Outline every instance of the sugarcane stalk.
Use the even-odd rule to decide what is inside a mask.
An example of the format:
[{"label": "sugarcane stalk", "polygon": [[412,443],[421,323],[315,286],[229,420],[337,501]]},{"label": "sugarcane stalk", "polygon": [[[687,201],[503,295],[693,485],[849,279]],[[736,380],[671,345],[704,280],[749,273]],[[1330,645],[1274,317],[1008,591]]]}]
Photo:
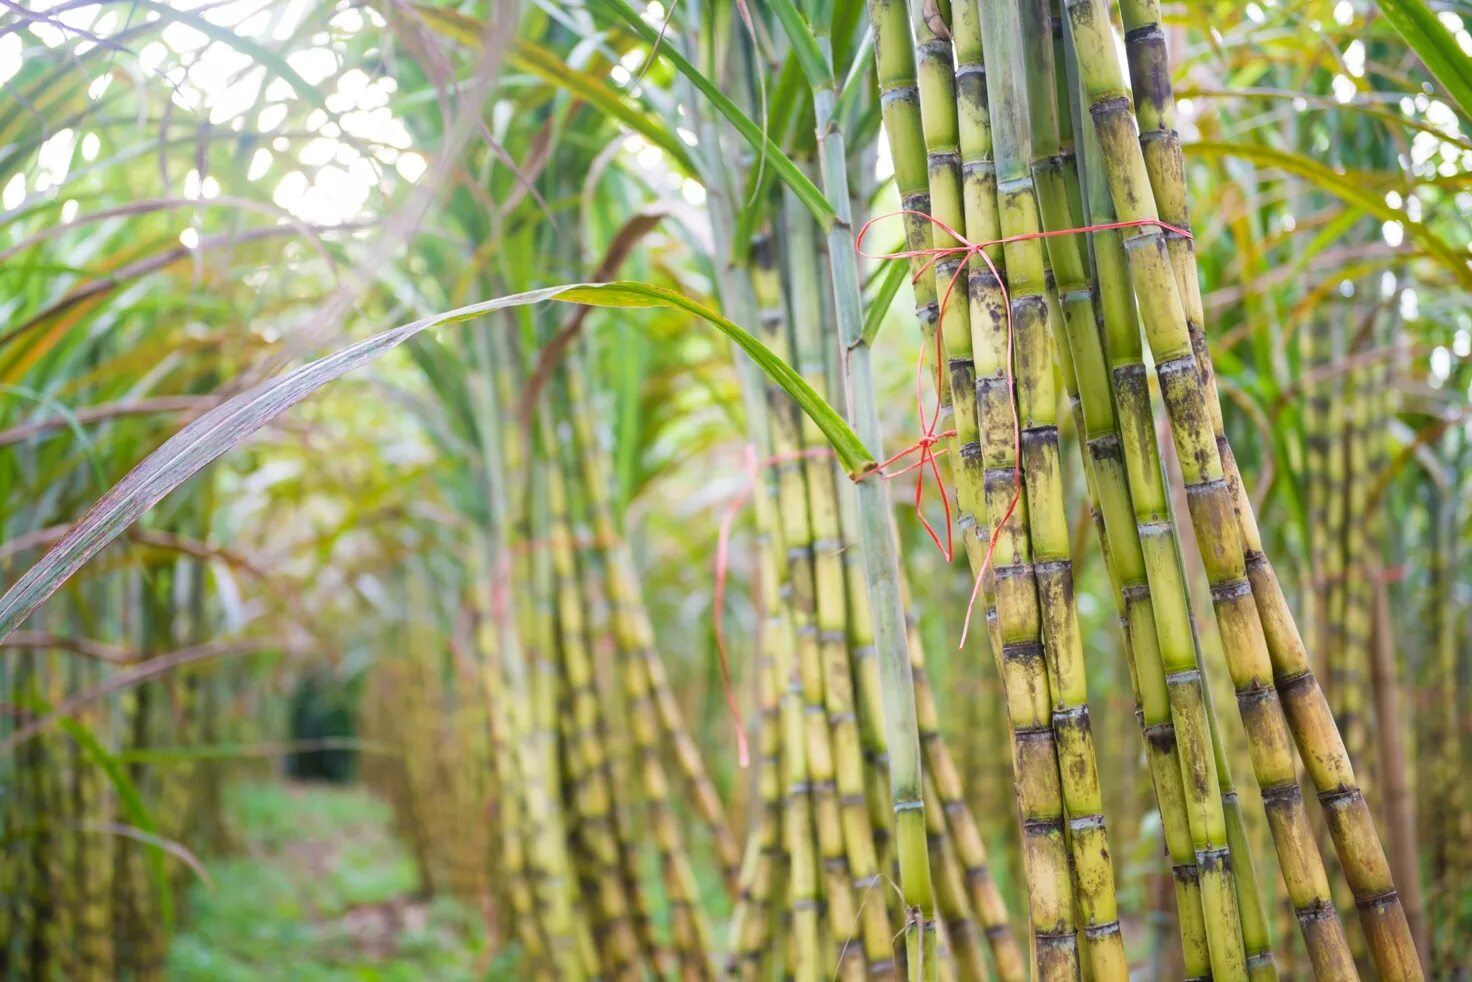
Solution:
[{"label": "sugarcane stalk", "polygon": [[596,438],[581,374],[581,358],[569,358],[564,376],[578,412],[572,423],[579,443],[591,457],[583,463],[593,511],[596,546],[607,557],[606,568],[613,608],[614,635],[622,649],[640,659],[661,739],[669,744],[681,779],[698,814],[710,832],[727,886],[735,886],[741,851],[726,821],[724,808],[705,767],[700,750],[692,738],[656,647],[654,634],[629,554],[613,520],[610,492],[590,486],[600,478],[608,480],[606,452]]},{"label": "sugarcane stalk", "polygon": [[[480,423],[482,477],[489,505],[493,541],[500,552],[484,559],[496,589],[515,599],[515,613],[499,617],[498,649],[507,672],[508,709],[524,736],[513,745],[519,777],[525,784],[524,817],[529,849],[526,857],[539,907],[538,929],[544,936],[556,971],[581,978],[568,893],[573,887],[562,814],[552,692],[556,680],[550,657],[555,607],[538,613],[530,598],[553,596],[555,577],[548,551],[529,549],[535,526],[551,520],[545,510],[545,501],[514,481],[525,469],[523,436],[506,416],[513,403],[512,366],[519,360],[506,331],[496,333],[500,358],[493,358],[487,332],[475,334],[479,366],[471,384]],[[509,579],[514,567],[521,583],[535,585],[531,590],[512,591]],[[518,534],[524,546],[519,554],[514,549]]]},{"label": "sugarcane stalk", "polygon": [[[859,528],[880,677],[894,817],[894,845],[900,873],[900,889],[904,897],[907,964],[912,979],[935,977],[934,899],[926,840],[921,762],[913,683],[909,666],[895,537],[882,480],[876,469],[855,477]],[[828,78],[813,86],[823,190],[839,219],[827,233],[838,341],[845,360],[846,416],[859,437],[869,448],[882,446],[868,347],[862,340],[863,323],[843,136],[832,115],[838,97],[825,38],[818,39],[830,61]],[[898,12],[903,26],[903,4],[898,0],[876,0],[869,6],[877,36],[895,27],[891,12]],[[889,41],[880,41],[875,52],[889,46]]]},{"label": "sugarcane stalk", "polygon": [[[1255,980],[1277,977],[1253,862],[1227,758],[1216,727],[1207,676],[1204,671],[1180,558],[1180,547],[1164,477],[1144,363],[1136,311],[1121,232],[1107,229],[1090,233],[1091,255],[1099,290],[1100,324],[1118,425],[1139,542],[1153,557],[1146,571],[1156,576],[1148,598],[1159,625],[1166,624],[1165,638],[1190,648],[1184,654],[1176,647],[1175,663],[1186,679],[1196,669],[1209,730],[1233,870],[1248,975]],[[1085,186],[1086,221],[1092,225],[1110,225],[1117,219],[1106,178],[1094,119],[1086,112],[1079,112],[1078,159]],[[1183,885],[1188,893],[1195,893],[1194,876]],[[1183,911],[1193,903],[1178,895]]]},{"label": "sugarcane stalk", "polygon": [[[769,602],[767,619],[761,635],[756,668],[758,674],[760,710],[755,728],[759,737],[758,778],[758,811],[754,829],[750,834],[729,931],[729,955],[725,975],[731,979],[754,980],[761,977],[762,959],[768,948],[773,916],[779,904],[774,890],[782,854],[782,747],[780,723],[780,681],[778,677],[776,645],[782,642],[786,629],[780,606]],[[764,513],[769,510],[765,488],[758,488],[754,495],[758,503],[758,551],[761,558],[763,583],[776,583],[778,565]]]},{"label": "sugarcane stalk", "polygon": [[954,851],[972,919],[985,936],[997,977],[1005,982],[1024,979],[1026,975],[1025,963],[1010,926],[1006,908],[992,876],[985,847],[972,810],[965,797],[962,781],[940,728],[935,696],[925,665],[924,652],[913,617],[909,621],[909,648],[916,695],[917,719],[927,766],[927,788],[932,789],[944,818],[950,849]]},{"label": "sugarcane stalk", "polygon": [[[91,834],[80,838],[72,874],[79,881],[81,893],[77,924],[80,963],[78,979],[82,982],[103,982],[114,977],[113,941],[110,929],[108,901],[113,847],[111,835]],[[81,748],[74,746],[73,755],[75,807],[77,814],[92,822],[111,821],[106,778],[100,767],[86,758]],[[79,721],[90,730],[97,732],[107,719],[104,709],[87,710]],[[99,668],[90,662],[80,666],[79,684],[84,687],[95,683],[100,675]],[[0,922],[0,937],[10,937],[4,925]],[[4,976],[3,963],[0,963],[0,977]],[[0,890],[5,881],[0,878]]]},{"label": "sugarcane stalk", "polygon": [[[1061,374],[1077,403],[1087,476],[1099,503],[1097,528],[1120,588],[1121,613],[1130,625],[1126,647],[1131,658],[1163,821],[1168,825],[1185,820],[1173,836],[1189,836],[1191,870],[1177,869],[1186,893],[1199,894],[1203,916],[1199,921],[1192,911],[1181,917],[1182,928],[1204,925],[1214,979],[1244,978],[1246,971],[1234,882],[1212,746],[1184,581],[1178,574],[1172,535],[1142,534],[1136,520],[1098,324],[1097,283],[1092,275],[1080,236],[1057,235],[1046,240],[1062,313],[1060,346],[1073,366]],[[1084,213],[1071,132],[1072,112],[1058,110],[1060,94],[1067,101],[1067,87],[1060,91],[1055,51],[1063,45],[1056,1],[1033,0],[1023,16],[1024,51],[1028,56],[1034,181],[1044,228],[1055,233],[1080,227]],[[1202,974],[1197,939],[1183,933],[1188,974]],[[1156,471],[1152,488],[1156,504],[1164,504]],[[1187,858],[1179,848],[1172,857]]]},{"label": "sugarcane stalk", "polygon": [[[777,514],[782,496],[780,482],[774,477],[769,482],[764,476],[756,490],[761,526],[767,532],[762,557],[763,582],[770,591],[768,631],[773,664],[771,674],[777,700],[777,726],[781,773],[772,775],[773,794],[780,795],[780,836],[786,860],[781,866],[787,902],[784,906],[787,975],[797,981],[822,978],[829,960],[822,954],[818,866],[812,790],[808,762],[808,735],[804,726],[804,695],[797,655],[798,638],[791,600],[790,572],[782,561],[783,546]],[[759,394],[764,382],[753,366],[744,366],[744,389]],[[751,414],[756,423],[767,424],[771,408],[759,397],[747,401],[761,407]],[[766,425],[757,445],[772,450],[778,427]],[[761,297],[760,276],[752,275],[754,290]]]},{"label": "sugarcane stalk", "polygon": [[[821,972],[820,932],[812,821],[800,685],[796,691],[787,685],[796,662],[794,630],[790,621],[788,597],[782,595],[786,565],[780,556],[778,485],[773,473],[763,468],[753,489],[766,622],[762,632],[758,667],[761,691],[760,815],[748,847],[753,870],[743,889],[732,927],[732,950],[727,977],[746,979],[766,978],[777,964],[792,978],[816,978]],[[716,270],[724,309],[739,323],[754,324],[758,317],[751,265],[733,258],[730,247],[736,194],[734,174],[717,152],[721,142],[709,118],[700,116],[701,150],[710,176],[708,206],[716,247]],[[769,424],[765,380],[752,361],[738,356],[738,373],[753,449],[765,459],[771,457],[773,429]]]},{"label": "sugarcane stalk", "polygon": [[982,982],[988,975],[975,919],[965,887],[961,868],[951,841],[943,807],[932,778],[927,774],[925,785],[926,813],[930,854],[933,861],[938,916],[945,930],[946,949],[954,964],[953,973],[962,982]]},{"label": "sugarcane stalk", "polygon": [[[1286,719],[1273,680],[1273,668],[1247,573],[1232,501],[1208,415],[1184,313],[1160,229],[1147,225],[1129,230],[1123,240],[1146,337],[1151,346],[1186,485],[1188,501],[1238,699],[1280,859],[1316,969],[1326,977],[1353,977],[1354,970],[1341,924],[1329,896],[1327,876],[1312,839],[1297,782]],[[1065,0],[1083,90],[1100,141],[1100,157],[1119,218],[1126,222],[1158,220],[1114,48],[1113,34],[1104,5],[1090,0]]]},{"label": "sugarcane stalk", "polygon": [[[773,921],[779,922],[785,971],[794,979],[816,978],[822,974],[816,857],[803,723],[803,699],[800,679],[794,684],[796,637],[790,613],[777,515],[780,491],[775,475],[762,472],[753,491],[760,543],[761,580],[764,585],[767,621],[763,633],[763,766],[761,794],[765,821],[760,847],[771,877],[765,888],[770,897],[749,915],[738,950],[740,978],[765,977],[776,946],[771,941]],[[754,364],[744,360],[739,367],[748,420],[760,451],[771,457],[773,428],[769,425],[763,378]],[[729,304],[747,313],[754,307],[750,291],[728,283]]]},{"label": "sugarcane stalk", "polygon": [[637,976],[640,944],[630,911],[621,859],[601,704],[602,699],[593,670],[586,619],[587,604],[577,566],[568,479],[563,468],[572,469],[565,448],[553,440],[550,413],[542,413],[542,440],[555,458],[544,467],[544,484],[549,514],[548,547],[555,577],[557,646],[562,665],[562,698],[570,727],[568,779],[578,803],[577,834],[591,852],[595,870],[598,950],[608,956],[612,976],[621,978]]},{"label": "sugarcane stalk", "polygon": [[[1010,349],[1016,378],[1016,403],[1005,416],[997,410],[995,397],[983,398],[983,453],[990,454],[999,439],[1008,454],[1014,441],[1019,442],[1025,482],[1030,556],[1035,578],[1064,799],[1084,943],[1096,979],[1121,978],[1127,976],[1087,703],[1082,646],[1074,600],[1068,524],[1064,517],[1056,419],[1056,401],[1048,327],[1050,315],[1044,252],[1039,240],[1023,238],[1005,245],[1010,321],[992,322],[989,349],[1003,357],[977,361],[979,385],[997,388],[995,367],[1004,367]],[[986,86],[991,117],[1000,233],[1007,237],[1035,235],[1041,228],[1031,172],[1024,67],[1017,51],[1022,39],[1017,7],[993,1],[982,6],[982,40],[987,63]],[[1002,567],[998,566],[999,611],[1005,628],[1009,610],[1001,595]],[[999,432],[996,422],[1011,423],[1015,411],[1017,434],[1009,424]],[[1006,395],[1014,387],[1003,372]]]},{"label": "sugarcane stalk", "polygon": [[606,589],[611,600],[614,635],[618,646],[630,722],[649,814],[661,857],[661,865],[673,921],[673,946],[680,976],[685,979],[708,978],[709,928],[695,898],[695,883],[671,797],[671,790],[659,752],[662,739],[684,728],[657,653],[630,552],[614,524],[607,462],[594,430],[577,354],[568,355],[566,378],[572,428],[593,515],[593,553],[601,557]]},{"label": "sugarcane stalk", "polygon": [[[777,533],[787,569],[782,584],[795,637],[796,673],[790,683],[801,693],[801,729],[805,748],[807,792],[813,808],[819,865],[823,873],[829,933],[842,940],[855,922],[857,909],[844,838],[835,773],[834,749],[825,702],[825,686],[833,672],[824,670],[825,656],[837,655],[846,671],[846,641],[832,620],[843,615],[842,580],[819,580],[815,529],[804,461],[798,408],[778,385],[767,383],[767,417],[779,496]],[[768,234],[753,242],[751,272],[764,342],[786,360],[792,362],[775,242]],[[841,977],[856,978],[864,972],[863,949],[849,945],[837,969]],[[794,281],[795,316],[817,317],[816,304],[801,304],[801,284]],[[823,958],[822,973],[832,972],[832,956]],[[839,571],[828,565],[825,574]]]},{"label": "sugarcane stalk", "polygon": [[[1048,682],[1039,632],[1033,572],[1014,549],[1019,531],[1025,536],[1026,502],[1019,501],[984,586],[988,619],[1014,734],[1014,770],[1018,777],[1025,860],[1030,882],[1030,915],[1039,977],[1071,977],[1077,970],[1072,881],[1069,876],[1058,775],[1057,749],[1048,720]],[[991,144],[979,28],[969,5],[956,6],[953,27],[960,67],[954,80],[961,102],[949,101],[945,79],[928,77],[933,95],[919,112],[923,97],[913,85],[914,66],[899,44],[879,45],[881,94],[903,208],[931,215],[933,184],[942,183],[942,201],[953,205],[939,218],[977,242],[996,238],[995,174],[989,156]],[[980,573],[993,524],[1001,519],[1017,490],[1008,451],[994,443],[990,458],[974,426],[955,415],[960,447],[957,479],[963,535],[973,572]],[[981,329],[1002,312],[1001,282],[977,259],[969,272],[970,327],[986,343],[993,341]],[[997,388],[983,379],[982,361],[956,355],[973,351],[973,342],[952,332],[954,347],[947,352],[951,390],[959,379],[969,397],[970,378],[980,379],[977,404],[984,425],[999,405],[986,399]],[[925,276],[922,259],[912,260],[918,317],[929,331],[937,318],[941,277]],[[952,124],[963,161],[962,224],[957,225],[948,157]],[[918,252],[931,246],[931,223],[911,215],[906,220],[907,249]],[[998,613],[995,585],[1002,578],[1010,586],[1004,624]],[[940,148],[939,167],[919,163],[921,141]],[[925,36],[932,51],[945,44],[930,29]],[[1000,250],[992,247],[993,263],[1002,266]],[[889,28],[893,36],[903,32],[903,22]],[[876,32],[884,23],[875,15]],[[927,120],[937,120],[926,133]],[[994,349],[982,347],[995,360]]]},{"label": "sugarcane stalk", "polygon": [[[862,950],[870,979],[893,972],[892,932],[884,903],[867,901],[870,894],[880,893],[879,858],[867,797],[864,749],[855,694],[855,666],[851,661],[848,594],[852,588],[866,591],[861,604],[867,608],[867,590],[862,581],[850,581],[843,548],[837,464],[821,452],[826,444],[816,426],[805,415],[800,418],[801,465],[806,478],[817,602],[816,616],[822,657],[824,704],[832,741],[836,783],[848,867],[854,897],[860,898],[854,920],[861,920]],[[820,396],[827,399],[830,392],[825,355],[821,285],[826,279],[813,224],[790,194],[784,204],[788,265],[793,317],[792,360]],[[852,922],[835,933],[845,944]],[[874,718],[868,729],[881,729],[878,718]]]},{"label": "sugarcane stalk", "polygon": [[[1186,476],[1193,499],[1215,514],[1197,543],[1217,554],[1206,563],[1214,587],[1254,603],[1278,703],[1307,770],[1315,786],[1379,973],[1383,978],[1418,979],[1423,975],[1406,917],[1368,807],[1276,575],[1262,548],[1260,531],[1225,434],[1204,321],[1192,239],[1173,232],[1166,239],[1168,277],[1161,284],[1176,288],[1154,326],[1146,324],[1164,387],[1169,375],[1183,397],[1166,399],[1168,407],[1193,413],[1170,411],[1183,466],[1191,449],[1202,457]],[[1175,126],[1173,93],[1156,0],[1127,0],[1122,4],[1139,122],[1137,127],[1114,50],[1101,47],[1108,9],[1101,0],[1066,0],[1078,39],[1088,33],[1089,66],[1084,82],[1110,167],[1110,184],[1122,218],[1161,218],[1182,231],[1188,230],[1184,163]],[[1158,248],[1159,234],[1131,236],[1131,266]],[[1299,795],[1287,782],[1263,784],[1267,801]],[[1262,681],[1254,664],[1251,685]]]}]

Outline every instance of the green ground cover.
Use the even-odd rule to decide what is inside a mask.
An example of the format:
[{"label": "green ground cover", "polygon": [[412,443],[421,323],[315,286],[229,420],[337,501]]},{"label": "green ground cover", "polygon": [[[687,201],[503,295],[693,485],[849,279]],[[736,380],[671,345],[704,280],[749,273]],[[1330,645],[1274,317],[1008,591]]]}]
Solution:
[{"label": "green ground cover", "polygon": [[452,901],[423,897],[413,860],[391,830],[388,808],[359,788],[315,784],[257,783],[237,786],[228,794],[227,811],[240,849],[231,856],[205,860],[210,882],[198,881],[189,889],[182,931],[172,944],[167,975],[172,982],[239,982],[270,979],[297,982],[397,982],[401,980],[464,980],[508,977],[488,948],[485,929],[478,913]]}]

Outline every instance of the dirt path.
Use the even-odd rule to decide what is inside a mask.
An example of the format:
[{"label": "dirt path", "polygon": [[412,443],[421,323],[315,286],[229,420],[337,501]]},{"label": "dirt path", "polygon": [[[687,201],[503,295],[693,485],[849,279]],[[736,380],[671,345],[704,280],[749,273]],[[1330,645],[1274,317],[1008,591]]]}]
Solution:
[{"label": "dirt path", "polygon": [[212,884],[196,884],[189,892],[182,929],[171,948],[168,977],[175,982],[237,982],[290,979],[296,982],[395,982],[402,979],[467,980],[486,978],[484,936],[475,914],[452,903],[422,896],[417,872],[408,851],[392,834],[387,809],[359,788],[308,784],[267,783],[232,788],[227,805],[238,853],[206,863]]}]

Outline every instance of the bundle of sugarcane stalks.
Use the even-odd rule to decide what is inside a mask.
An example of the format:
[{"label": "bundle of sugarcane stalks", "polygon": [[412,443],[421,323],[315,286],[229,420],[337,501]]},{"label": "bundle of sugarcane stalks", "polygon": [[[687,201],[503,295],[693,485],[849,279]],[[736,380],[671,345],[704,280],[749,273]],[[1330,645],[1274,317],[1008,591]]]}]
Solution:
[{"label": "bundle of sugarcane stalks", "polygon": [[[737,845],[660,659],[627,546],[616,524],[610,491],[610,470],[576,351],[556,369],[546,389],[521,413],[528,391],[516,384],[532,372],[511,332],[500,332],[477,353],[484,357],[474,396],[489,520],[470,563],[478,572],[467,607],[476,626],[470,651],[447,646],[432,632],[410,633],[400,654],[373,667],[365,707],[366,734],[393,750],[371,765],[369,779],[389,799],[418,859],[426,886],[490,904],[506,937],[520,941],[524,970],[541,979],[639,979],[651,972],[692,980],[711,977],[714,953],[707,908],[736,879]],[[686,835],[694,819],[714,861],[697,869]],[[667,926],[652,921],[656,902],[670,913]],[[451,831],[468,828],[486,831],[484,837]],[[652,857],[660,873],[647,875]]]},{"label": "bundle of sugarcane stalks", "polygon": [[[901,901],[885,774],[889,763],[877,658],[851,488],[814,428],[782,390],[748,374],[746,402],[758,467],[755,507],[767,616],[760,647],[760,722],[752,741],[760,746],[760,809],[748,840],[737,911],[731,923],[727,974],[734,978],[763,978],[778,970],[797,978],[894,978],[905,974],[907,954],[894,943],[912,921],[930,918],[918,928],[943,937],[930,956],[960,979],[1024,978],[1024,962],[989,867],[981,834],[941,730],[918,636],[910,632],[907,646],[925,774],[925,850],[934,866],[935,913],[917,913]],[[789,200],[772,209],[787,235],[762,234],[753,244],[745,269],[765,342],[799,368],[818,393],[832,392],[821,285],[829,279],[826,257],[806,217]]]},{"label": "bundle of sugarcane stalks", "polygon": [[928,337],[938,331],[946,359],[936,383],[950,391],[957,496],[1011,711],[1036,972],[1045,978],[1125,978],[1126,972],[1087,704],[1059,467],[1053,352],[1075,416],[1099,542],[1113,581],[1144,737],[1174,873],[1187,977],[1276,977],[1259,886],[1203,671],[1156,434],[1140,331],[1150,349],[1227,663],[1282,872],[1316,977],[1347,978],[1358,975],[1298,782],[1294,746],[1314,787],[1376,970],[1382,978],[1420,978],[1419,959],[1367,804],[1268,557],[1223,428],[1186,211],[1184,171],[1157,3],[1122,4],[1129,76],[1120,65],[1109,4],[1098,0],[989,0],[950,6],[877,0],[870,4],[887,128],[915,271],[917,306]]},{"label": "bundle of sugarcane stalks", "polygon": [[[113,71],[77,72],[176,21],[167,5],[82,43],[38,13],[0,27],[0,50],[28,57],[0,104],[0,256],[26,275],[0,331],[0,391],[65,413],[3,408],[0,449],[0,979],[159,979],[195,852],[223,852],[222,766],[265,721],[237,702],[308,667],[289,659],[266,680],[212,659],[297,648],[231,635],[266,615],[295,635],[331,631],[361,675],[362,779],[388,804],[428,891],[485,911],[497,966],[540,980],[1088,982],[1465,977],[1472,857],[1466,645],[1468,412],[1393,375],[1419,360],[1472,352],[1472,327],[1407,329],[1406,297],[1466,293],[1468,231],[1429,211],[1465,195],[1472,72],[1423,88],[1364,0],[1176,7],[1231,84],[1193,84],[1192,100],[1314,98],[1312,122],[1253,111],[1223,127],[1219,106],[1179,121],[1160,0],[544,0],[310,4],[238,48],[268,105],[227,115],[199,89],[200,133],[168,137],[169,118],[231,31],[189,11],[151,53],[207,36],[132,113]],[[265,489],[226,471],[221,519],[202,469],[313,394],[378,357],[374,404],[317,403],[305,437],[367,419],[357,450],[371,465],[325,482],[317,443],[257,444]],[[1240,51],[1297,19],[1344,29],[1288,68]],[[95,173],[158,153],[160,184],[74,185],[41,144]],[[261,536],[260,596],[226,582],[221,532]],[[286,321],[306,303],[349,335],[405,310],[418,320],[341,345]],[[221,268],[206,256],[254,241],[291,232],[282,297],[260,289],[277,256],[257,246]],[[1188,199],[1201,186],[1250,200],[1197,236]],[[310,362],[239,387],[216,368],[309,357]],[[133,118],[162,119],[159,144],[99,137]],[[1270,284],[1242,283],[1307,240],[1311,254]],[[198,334],[193,318],[245,310],[251,330]],[[1414,639],[1396,647],[1392,598],[1417,599]],[[1461,364],[1427,372],[1425,390],[1472,391]],[[115,461],[68,441],[90,426],[119,439]],[[121,484],[95,510],[83,452]],[[166,304],[152,287],[186,265],[193,281]],[[716,714],[716,650],[738,726]],[[1325,246],[1340,239],[1390,259],[1360,264]],[[1315,182],[1312,216],[1291,214],[1296,181]],[[1388,502],[1420,505],[1399,542]],[[920,477],[901,512],[887,479]],[[238,211],[271,224],[205,230]],[[188,324],[152,326],[182,296]],[[1179,127],[1204,135],[1188,168]],[[128,430],[119,420],[159,415],[168,427]],[[1240,7],[1242,25],[1217,32],[1214,16]],[[716,583],[751,587],[728,610]],[[1303,545],[1281,576],[1268,556]],[[1434,478],[1397,481],[1405,458]],[[711,549],[712,503],[729,508]],[[294,78],[320,60],[322,86]],[[289,502],[305,519],[271,526]]]},{"label": "bundle of sugarcane stalks", "polygon": [[[182,912],[178,899],[195,881],[192,852],[222,853],[230,847],[221,799],[227,763],[199,750],[249,736],[227,704],[238,674],[221,665],[188,666],[189,655],[229,654],[228,645],[182,645],[205,627],[204,563],[197,559],[155,556],[142,565],[92,577],[78,587],[79,604],[67,611],[59,605],[37,629],[10,636],[0,655],[0,980],[162,979],[171,932]],[[133,634],[137,646],[98,640],[95,617],[119,612],[126,591],[136,591],[145,615]],[[159,679],[159,664],[183,660],[183,667]]]}]

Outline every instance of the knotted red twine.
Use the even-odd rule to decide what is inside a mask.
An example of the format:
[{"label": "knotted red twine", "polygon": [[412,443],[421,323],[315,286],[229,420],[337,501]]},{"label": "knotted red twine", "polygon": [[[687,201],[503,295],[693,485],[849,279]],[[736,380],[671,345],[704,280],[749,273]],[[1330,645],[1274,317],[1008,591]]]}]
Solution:
[{"label": "knotted red twine", "polygon": [[[1016,407],[1013,369],[1013,322],[1006,282],[985,249],[995,246],[1065,235],[1143,227],[1157,227],[1191,239],[1191,232],[1153,218],[1026,233],[975,243],[971,242],[945,222],[923,211],[902,209],[872,218],[861,227],[854,244],[859,255],[872,260],[927,259],[912,275],[912,284],[929,274],[935,265],[948,256],[981,258],[997,282],[1006,316],[1006,356],[1004,370],[1013,425],[1014,493],[1000,519],[992,526],[983,560],[976,574],[958,647],[964,648],[977,596],[992,561],[999,531],[1009,521],[1019,502],[1022,489],[1020,422]],[[934,410],[927,419],[922,386],[927,346],[921,345],[917,369],[917,409],[923,434],[918,442],[886,460],[876,469],[887,478],[919,467],[915,495],[915,508],[925,529],[949,563],[953,558],[950,503],[932,447],[939,439],[955,434],[953,429],[939,435],[935,433],[942,405],[941,387],[946,382],[938,375]],[[863,239],[874,224],[887,218],[913,216],[923,219],[951,237],[957,245],[883,253],[868,253],[863,250]],[[942,547],[937,534],[921,512],[924,474],[927,464],[934,478],[946,518],[946,544]],[[941,323],[956,284],[969,267],[968,262],[959,262],[944,290],[936,313],[935,346],[938,373],[944,371]],[[918,450],[922,457],[914,464],[895,474],[884,474],[885,466]],[[870,475],[864,474],[855,479],[862,480]]]},{"label": "knotted red twine", "polygon": [[[859,255],[871,260],[927,259],[911,276],[915,283],[945,257],[979,256],[996,279],[1006,317],[1006,357],[1004,371],[1012,417],[1014,493],[1000,519],[994,525],[971,591],[959,646],[964,648],[976,600],[986,573],[991,564],[999,532],[1016,510],[1022,490],[1020,419],[1017,412],[1013,369],[1013,322],[1009,296],[1003,276],[985,250],[990,247],[1067,235],[1154,226],[1190,239],[1192,233],[1154,218],[1018,234],[974,244],[942,220],[918,210],[902,209],[872,218],[861,227],[854,244]],[[926,345],[920,346],[916,374],[916,405],[921,427],[920,439],[854,479],[859,482],[877,473],[886,480],[917,470],[914,495],[915,512],[925,531],[949,563],[954,557],[951,504],[937,461],[944,450],[933,450],[935,444],[957,434],[954,429],[936,432],[941,418],[943,378],[937,376],[933,408],[927,413],[924,391]],[[716,553],[713,623],[726,704],[736,724],[740,767],[749,767],[749,749],[743,718],[732,687],[723,628],[723,610],[729,560],[729,539],[736,518],[755,489],[760,468],[788,461],[832,453],[828,447],[811,448],[758,460],[755,447],[748,444],[745,454],[746,482],[726,510],[721,522]],[[883,219],[916,215],[950,236],[957,245],[883,253],[864,252],[863,241],[872,226]],[[937,312],[934,346],[938,373],[943,371],[943,342],[940,325],[956,284],[970,265],[961,261],[943,291]],[[927,471],[935,483],[945,518],[944,541],[922,510]],[[888,471],[889,466],[917,452],[918,459],[897,471]]]}]

